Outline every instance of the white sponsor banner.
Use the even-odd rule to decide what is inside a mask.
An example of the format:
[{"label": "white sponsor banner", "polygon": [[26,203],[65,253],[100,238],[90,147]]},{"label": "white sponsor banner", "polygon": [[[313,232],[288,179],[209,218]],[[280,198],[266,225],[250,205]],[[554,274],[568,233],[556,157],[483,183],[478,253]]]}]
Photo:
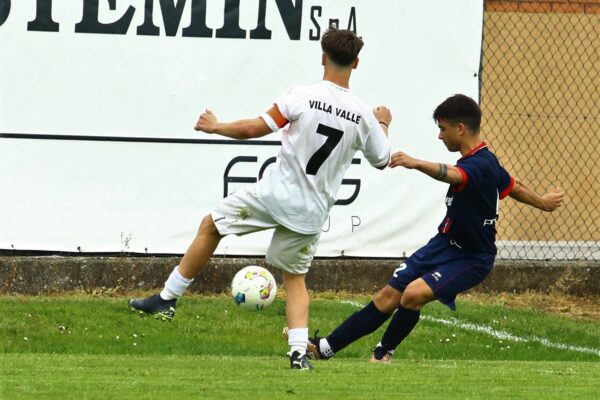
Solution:
[{"label": "white sponsor banner", "polygon": [[[0,249],[100,252],[182,253],[186,250],[201,220],[226,193],[259,178],[277,154],[280,133],[241,143],[192,131],[200,112],[209,107],[222,121],[256,117],[292,86],[319,82],[322,76],[320,38],[331,21],[357,32],[365,41],[358,68],[351,77],[351,90],[369,104],[390,106],[394,117],[390,132],[392,147],[420,158],[452,163],[459,155],[449,153],[437,138],[437,129],[431,117],[434,108],[449,95],[460,92],[477,98],[482,28],[483,2],[479,0],[430,0],[415,2],[389,0],[74,0],[70,1],[0,0],[0,245]],[[358,153],[338,196],[343,205],[335,206],[324,228],[318,256],[398,257],[409,254],[433,235],[443,216],[445,186],[417,172],[400,169],[377,171]],[[270,232],[225,238],[217,250],[218,254],[261,255],[269,244]]]}]

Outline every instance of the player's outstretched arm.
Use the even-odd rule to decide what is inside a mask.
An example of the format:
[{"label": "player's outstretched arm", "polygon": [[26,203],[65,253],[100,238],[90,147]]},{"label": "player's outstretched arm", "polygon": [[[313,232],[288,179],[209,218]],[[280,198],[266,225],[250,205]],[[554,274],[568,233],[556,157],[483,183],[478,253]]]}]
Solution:
[{"label": "player's outstretched arm", "polygon": [[372,111],[375,117],[381,126],[387,137],[388,133],[388,128],[391,123],[392,119],[391,111],[387,107],[383,106],[378,106]]},{"label": "player's outstretched arm", "polygon": [[259,117],[252,119],[241,120],[229,123],[220,123],[215,115],[210,110],[206,110],[203,114],[201,114],[194,128],[196,131],[200,131],[211,134],[215,133],[223,136],[241,140],[262,137],[272,132],[272,131],[263,119]]},{"label": "player's outstretched arm", "polygon": [[512,190],[509,194],[510,197],[522,203],[527,204],[544,211],[550,212],[555,210],[562,205],[565,195],[565,194],[561,188],[556,188],[543,195],[540,195],[536,193],[523,182],[515,178],[515,184]]},{"label": "player's outstretched arm", "polygon": [[437,180],[454,185],[461,184],[463,180],[463,177],[459,170],[454,166],[441,163],[436,163],[414,158],[405,153],[400,151],[392,154],[389,166],[393,168],[400,166],[410,169],[416,169]]}]

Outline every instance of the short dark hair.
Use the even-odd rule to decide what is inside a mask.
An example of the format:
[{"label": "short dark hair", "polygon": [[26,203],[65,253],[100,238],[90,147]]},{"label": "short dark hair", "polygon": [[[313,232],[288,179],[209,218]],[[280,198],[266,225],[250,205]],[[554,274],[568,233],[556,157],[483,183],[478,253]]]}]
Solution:
[{"label": "short dark hair", "polygon": [[444,101],[436,108],[433,114],[433,118],[436,123],[440,120],[445,120],[455,124],[462,123],[476,133],[479,132],[480,128],[482,113],[478,104],[471,98],[462,94],[455,94]]},{"label": "short dark hair", "polygon": [[330,27],[323,35],[321,41],[321,46],[323,51],[331,61],[341,66],[350,66],[356,59],[365,42],[353,32],[349,30],[339,30],[334,27]]}]

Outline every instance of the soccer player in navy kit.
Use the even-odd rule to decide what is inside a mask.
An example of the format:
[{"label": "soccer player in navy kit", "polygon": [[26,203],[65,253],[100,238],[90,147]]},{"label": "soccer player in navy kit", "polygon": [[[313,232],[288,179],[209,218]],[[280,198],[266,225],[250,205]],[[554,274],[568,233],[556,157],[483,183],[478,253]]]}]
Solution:
[{"label": "soccer player in navy kit", "polygon": [[395,349],[409,334],[419,321],[420,310],[426,303],[437,300],[454,310],[456,295],[481,283],[492,269],[496,253],[495,238],[499,201],[507,196],[544,211],[554,211],[563,201],[564,193],[558,188],[540,196],[522,182],[510,176],[480,136],[481,109],[474,100],[464,95],[458,94],[447,99],[436,108],[433,117],[439,127],[439,138],[451,152],[459,151],[462,156],[455,166],[418,160],[402,152],[393,153],[389,167],[393,168],[401,166],[410,169],[416,169],[437,180],[450,184],[445,200],[447,212],[438,229],[438,233],[424,246],[418,250],[396,269],[385,287],[375,295],[373,301],[345,321],[326,338],[316,336],[310,339],[308,350],[316,358],[326,359],[358,339],[375,331],[393,314],[392,318],[382,338],[373,351],[372,362],[389,362]]}]

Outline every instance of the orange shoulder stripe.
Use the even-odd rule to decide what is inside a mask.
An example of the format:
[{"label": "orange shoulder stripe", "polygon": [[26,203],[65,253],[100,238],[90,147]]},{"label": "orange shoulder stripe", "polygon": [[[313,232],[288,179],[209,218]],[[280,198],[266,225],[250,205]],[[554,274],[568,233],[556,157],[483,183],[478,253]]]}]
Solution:
[{"label": "orange shoulder stripe", "polygon": [[271,117],[279,128],[281,128],[290,122],[283,116],[278,107],[275,103],[267,112]]}]

